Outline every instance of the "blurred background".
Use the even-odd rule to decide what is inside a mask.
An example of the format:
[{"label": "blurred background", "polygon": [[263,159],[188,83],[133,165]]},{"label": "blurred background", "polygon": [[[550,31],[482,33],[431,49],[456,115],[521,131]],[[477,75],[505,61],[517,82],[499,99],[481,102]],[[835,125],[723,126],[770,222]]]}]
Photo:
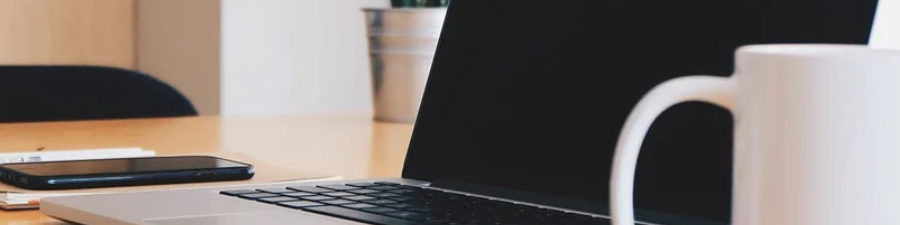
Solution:
[{"label": "blurred background", "polygon": [[17,65],[76,65],[104,66],[139,71],[169,84],[186,96],[201,115],[346,115],[373,114],[375,100],[366,18],[363,8],[386,9],[393,5],[406,7],[446,5],[447,1],[403,0],[333,0],[322,1],[301,0],[0,0],[0,66]]}]

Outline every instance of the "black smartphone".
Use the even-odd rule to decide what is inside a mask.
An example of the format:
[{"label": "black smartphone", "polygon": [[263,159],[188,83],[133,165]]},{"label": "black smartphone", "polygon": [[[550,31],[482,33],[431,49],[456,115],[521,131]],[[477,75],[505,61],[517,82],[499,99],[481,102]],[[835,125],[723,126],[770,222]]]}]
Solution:
[{"label": "black smartphone", "polygon": [[50,190],[145,185],[241,180],[251,179],[255,173],[253,165],[220,158],[205,156],[179,156],[177,157],[156,157],[67,161],[4,164],[0,166],[0,180],[8,184],[26,189],[37,190]]}]

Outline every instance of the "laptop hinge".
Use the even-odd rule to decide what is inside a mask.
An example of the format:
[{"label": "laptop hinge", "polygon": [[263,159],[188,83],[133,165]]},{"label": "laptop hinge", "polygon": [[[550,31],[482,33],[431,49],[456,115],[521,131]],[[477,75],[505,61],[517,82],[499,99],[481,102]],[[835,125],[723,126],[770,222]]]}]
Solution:
[{"label": "laptop hinge", "polygon": [[[589,213],[604,216],[608,215],[608,204],[540,194],[505,188],[458,181],[437,179],[431,182],[429,186],[437,188],[505,199],[538,205],[547,206],[569,210]],[[730,223],[725,222],[715,221],[686,216],[643,209],[635,209],[635,218],[639,221],[673,221],[669,225],[725,225]]]},{"label": "laptop hinge", "polygon": [[608,207],[606,204],[590,202],[581,200],[569,199],[553,196],[545,195],[500,187],[484,185],[458,181],[446,180],[434,180],[430,186],[433,187],[481,195],[488,196],[534,204],[566,209],[584,212],[601,215],[608,215]]}]

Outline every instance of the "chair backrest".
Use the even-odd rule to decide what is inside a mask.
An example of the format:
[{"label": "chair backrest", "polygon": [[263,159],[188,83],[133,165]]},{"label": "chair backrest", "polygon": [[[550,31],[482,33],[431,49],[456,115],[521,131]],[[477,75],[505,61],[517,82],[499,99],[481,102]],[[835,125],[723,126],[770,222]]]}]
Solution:
[{"label": "chair backrest", "polygon": [[174,88],[148,75],[133,71],[106,67],[86,66],[0,66],[0,122],[22,122],[111,119],[196,116],[197,112],[189,100]]}]

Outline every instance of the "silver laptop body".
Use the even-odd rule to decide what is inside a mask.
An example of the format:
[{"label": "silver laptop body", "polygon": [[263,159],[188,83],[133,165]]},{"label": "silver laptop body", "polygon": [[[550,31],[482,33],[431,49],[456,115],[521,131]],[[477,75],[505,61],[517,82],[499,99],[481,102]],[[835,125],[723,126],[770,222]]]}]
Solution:
[{"label": "silver laptop body", "polygon": [[[432,183],[413,179],[388,179],[352,180],[308,183],[302,182],[273,185],[254,185],[239,187],[215,188],[207,188],[161,191],[46,198],[42,202],[41,211],[52,217],[81,224],[98,225],[276,225],[301,224],[317,225],[344,224],[364,224],[334,217],[245,199],[221,194],[221,191],[267,189],[283,189],[287,187],[328,185],[367,182],[391,182],[429,189]],[[882,0],[879,4],[869,44],[878,47],[900,48],[900,0]],[[474,4],[493,2],[489,0],[455,0],[451,6],[440,49],[445,48],[443,41],[448,35],[448,28],[464,29],[453,25],[455,17],[460,17],[472,12],[455,12],[454,7],[466,8]],[[456,191],[449,189],[433,188],[440,190],[505,201],[597,217],[604,217],[603,215],[518,201]],[[431,116],[432,111],[422,110],[416,129],[416,133],[429,128],[422,124],[423,116]],[[438,103],[428,102],[429,98],[441,93],[431,93],[430,85],[422,108]],[[413,224],[408,222],[387,223],[390,224]],[[409,170],[410,160],[407,160],[406,170]],[[449,54],[444,51],[439,50],[438,54]],[[545,16],[543,11],[534,15]],[[856,0],[848,0],[845,2],[856,2]],[[644,224],[653,224],[652,220]],[[436,75],[433,69],[432,76]]]},{"label": "silver laptop body", "polygon": [[[203,188],[168,191],[92,195],[55,198],[49,198],[42,201],[42,212],[59,219],[80,224],[99,225],[245,225],[249,224],[270,225],[308,224],[313,225],[365,224],[329,216],[311,213],[285,207],[253,201],[221,194],[220,192],[232,190],[277,189],[302,186],[309,187],[353,183],[380,182],[391,182],[428,188],[429,183],[410,179],[395,178],[397,179],[370,179],[317,182],[300,182],[275,185],[261,185],[233,186],[225,188]],[[599,215],[503,199],[493,198],[489,196],[480,196],[485,198],[535,206],[592,216],[603,217]],[[471,195],[473,194],[435,188],[438,190]]]}]

